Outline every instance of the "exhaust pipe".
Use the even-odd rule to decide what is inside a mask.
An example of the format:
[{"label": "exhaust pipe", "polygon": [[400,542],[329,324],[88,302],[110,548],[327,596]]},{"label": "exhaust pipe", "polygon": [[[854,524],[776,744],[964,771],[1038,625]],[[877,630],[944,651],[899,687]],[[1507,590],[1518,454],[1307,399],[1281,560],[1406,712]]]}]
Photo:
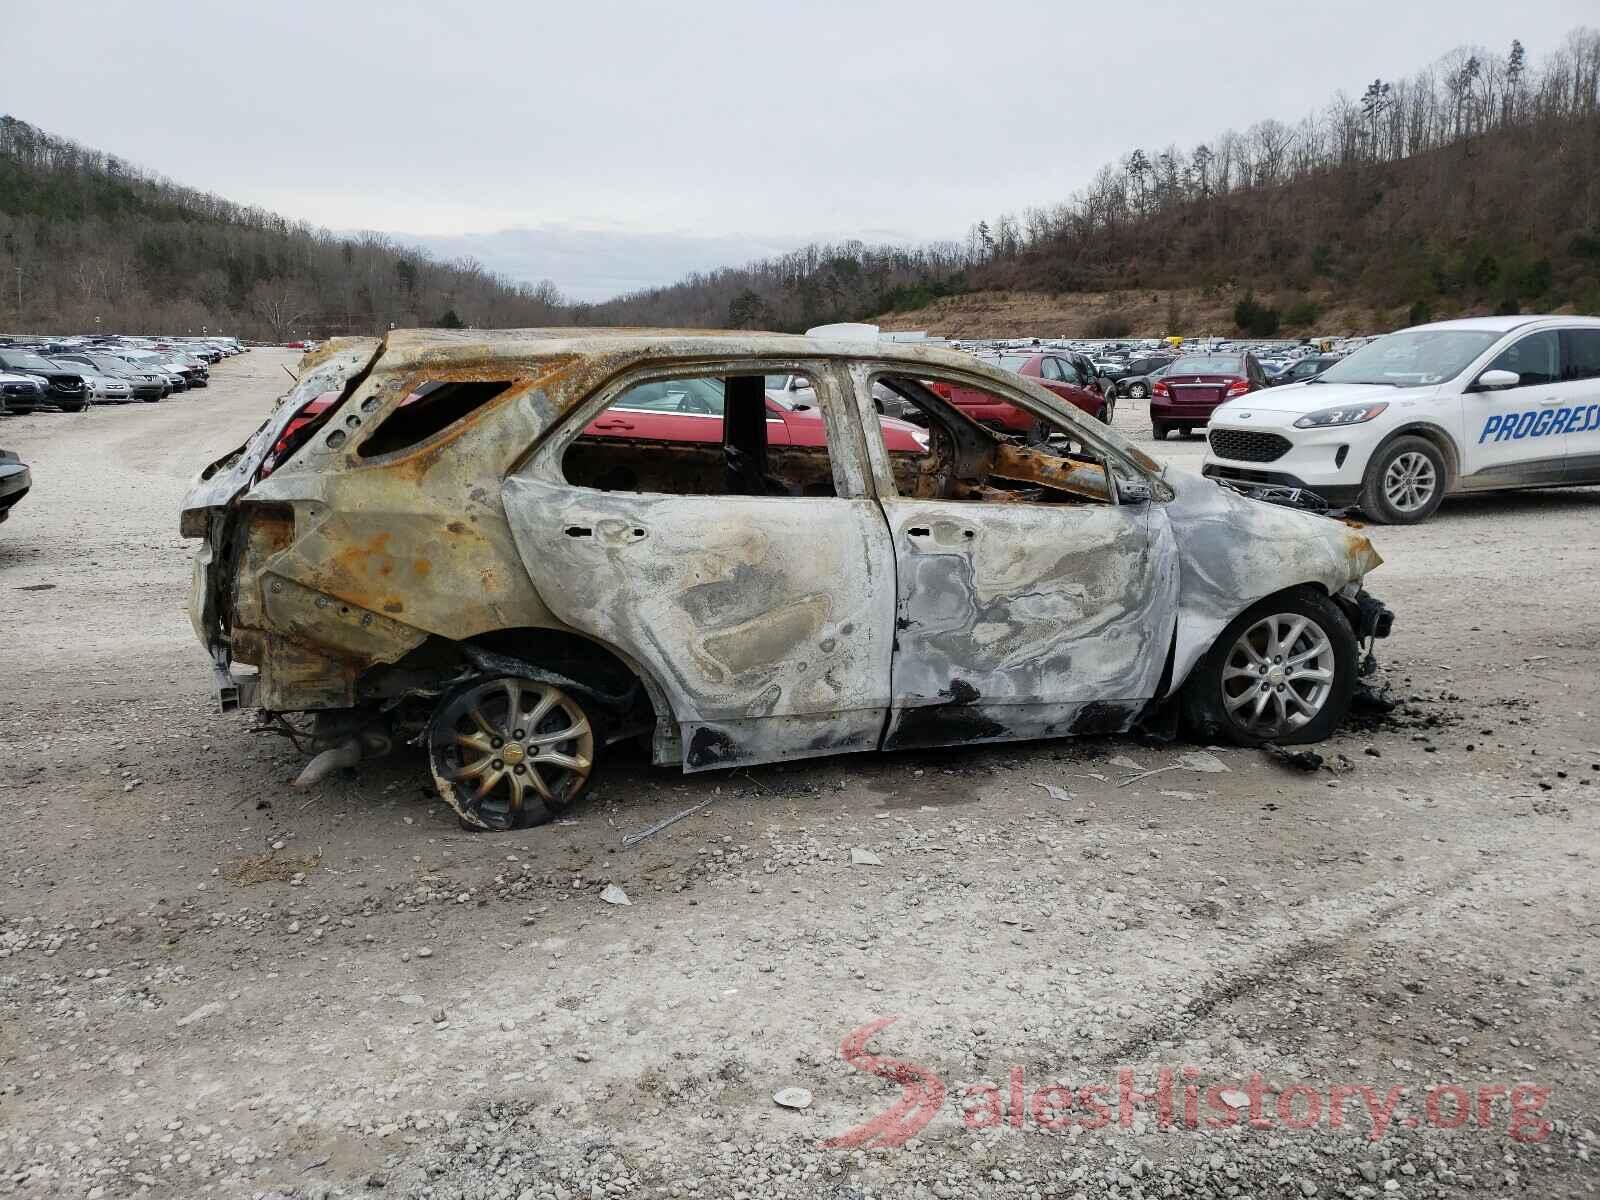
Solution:
[{"label": "exhaust pipe", "polygon": [[356,767],[363,759],[385,755],[393,748],[389,738],[382,734],[369,732],[359,735],[353,735],[342,742],[315,755],[293,782],[293,786],[300,789],[310,788],[337,770]]}]

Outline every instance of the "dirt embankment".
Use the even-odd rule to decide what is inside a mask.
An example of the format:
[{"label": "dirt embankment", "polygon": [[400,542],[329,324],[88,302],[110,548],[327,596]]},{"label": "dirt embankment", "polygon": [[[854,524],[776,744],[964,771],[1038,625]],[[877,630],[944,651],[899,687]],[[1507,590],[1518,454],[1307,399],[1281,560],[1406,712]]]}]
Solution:
[{"label": "dirt embankment", "polygon": [[[1156,337],[1170,334],[1232,336],[1237,332],[1231,315],[1238,296],[1196,289],[1051,294],[1025,291],[977,292],[939,299],[929,306],[908,312],[887,313],[871,319],[883,328],[893,330],[923,330],[946,337],[1088,337],[1108,335],[1107,320],[1125,321],[1126,337]],[[1319,312],[1314,324],[1282,329],[1278,337],[1379,333],[1405,323],[1406,312],[1379,310],[1368,304],[1329,293],[1308,297]],[[1274,297],[1257,297],[1270,305]]]}]

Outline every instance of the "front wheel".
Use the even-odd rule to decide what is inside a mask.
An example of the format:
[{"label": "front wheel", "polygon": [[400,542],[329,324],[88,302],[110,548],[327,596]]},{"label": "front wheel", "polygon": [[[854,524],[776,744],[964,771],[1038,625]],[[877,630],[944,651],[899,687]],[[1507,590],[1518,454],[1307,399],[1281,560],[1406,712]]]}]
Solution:
[{"label": "front wheel", "polygon": [[579,699],[552,684],[523,677],[503,677],[474,682],[444,697],[431,720],[427,736],[430,768],[440,795],[456,811],[462,827],[473,830],[509,830],[544,824],[573,804],[589,785],[598,741],[594,724]]},{"label": "front wheel", "polygon": [[1395,439],[1371,459],[1365,473],[1359,502],[1362,509],[1373,520],[1387,524],[1414,524],[1425,520],[1437,510],[1444,496],[1446,469],[1443,455],[1433,443],[1421,437],[1406,436]]},{"label": "front wheel", "polygon": [[1098,418],[1102,423],[1109,425],[1113,423],[1115,410],[1115,401],[1113,396],[1107,395],[1104,399]]},{"label": "front wheel", "polygon": [[1350,708],[1358,667],[1358,647],[1354,629],[1331,598],[1312,589],[1301,589],[1254,604],[1231,623],[1197,665],[1183,688],[1183,712],[1191,728],[1202,737],[1221,737],[1242,745],[1314,743],[1327,737],[1343,722]]}]

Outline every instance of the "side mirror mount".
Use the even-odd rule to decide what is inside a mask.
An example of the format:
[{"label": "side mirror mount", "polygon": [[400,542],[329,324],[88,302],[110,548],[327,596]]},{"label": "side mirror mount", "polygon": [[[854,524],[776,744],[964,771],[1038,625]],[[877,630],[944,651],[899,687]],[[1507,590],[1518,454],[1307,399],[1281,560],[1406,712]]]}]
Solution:
[{"label": "side mirror mount", "polygon": [[1147,480],[1140,478],[1130,478],[1119,475],[1115,478],[1119,503],[1133,505],[1149,503],[1153,497],[1153,489]]},{"label": "side mirror mount", "polygon": [[1520,386],[1520,376],[1515,372],[1504,370],[1488,370],[1480,375],[1474,385],[1474,390],[1483,391],[1492,391],[1503,390]]}]

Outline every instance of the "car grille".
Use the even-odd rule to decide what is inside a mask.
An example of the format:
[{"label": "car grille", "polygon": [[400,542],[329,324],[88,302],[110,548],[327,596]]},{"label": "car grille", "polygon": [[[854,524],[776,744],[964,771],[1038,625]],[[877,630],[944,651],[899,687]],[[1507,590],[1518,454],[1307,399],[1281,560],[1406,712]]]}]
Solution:
[{"label": "car grille", "polygon": [[1221,458],[1237,461],[1254,462],[1271,462],[1283,456],[1293,446],[1290,441],[1279,434],[1221,428],[1215,428],[1209,432],[1209,441],[1212,452]]}]

